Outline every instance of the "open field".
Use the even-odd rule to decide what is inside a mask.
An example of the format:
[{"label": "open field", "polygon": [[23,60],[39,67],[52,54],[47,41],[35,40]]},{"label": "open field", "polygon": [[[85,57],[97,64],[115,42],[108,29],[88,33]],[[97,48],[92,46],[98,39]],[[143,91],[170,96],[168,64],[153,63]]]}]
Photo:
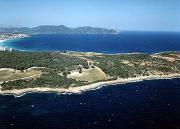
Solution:
[{"label": "open field", "polygon": [[10,52],[6,51],[4,52],[0,52],[0,87],[2,91],[11,90],[17,90],[29,88],[58,88],[68,89],[72,87],[79,87],[99,82],[121,80],[125,80],[131,78],[135,79],[141,77],[146,77],[150,78],[154,76],[159,78],[164,76],[175,75],[179,77],[180,73],[180,52],[168,52],[151,54],[141,53],[114,54],[91,53],[75,52],[22,52],[16,51]]},{"label": "open field", "polygon": [[29,68],[25,70],[21,71],[22,70],[17,70],[9,68],[1,68],[0,71],[0,83],[4,82],[5,81],[11,81],[23,79],[30,79],[34,78],[39,77],[42,75],[42,71],[37,69],[38,68]]},{"label": "open field", "polygon": [[96,67],[95,68],[85,69],[82,70],[82,73],[77,72],[79,71],[74,71],[66,77],[70,78],[82,81],[92,82],[102,80],[110,79],[111,78],[107,76],[100,68]]}]

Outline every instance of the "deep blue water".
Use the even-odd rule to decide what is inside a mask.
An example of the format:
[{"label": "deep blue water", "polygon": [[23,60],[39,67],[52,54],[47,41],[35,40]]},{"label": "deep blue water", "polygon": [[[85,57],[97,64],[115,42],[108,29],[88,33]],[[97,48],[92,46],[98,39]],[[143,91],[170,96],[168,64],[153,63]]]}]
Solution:
[{"label": "deep blue water", "polygon": [[135,52],[141,52],[150,53],[166,51],[180,51],[180,33],[170,32],[123,32],[117,35],[113,34],[114,35],[33,35],[32,37],[23,39],[10,41],[6,42],[2,45],[13,48],[21,50],[42,51],[55,51],[64,50],[90,52],[114,53]]},{"label": "deep blue water", "polygon": [[[0,96],[0,129],[180,129],[180,79],[173,79],[171,80],[162,80],[146,81],[135,83],[105,87],[94,91],[89,91],[79,95],[58,95],[54,93],[32,93],[16,99],[14,96]],[[113,53],[136,52],[143,52],[150,53],[166,51],[180,51],[180,33],[160,32],[124,32],[118,35],[33,35],[33,37],[9,41],[0,44],[9,47],[21,50],[40,51],[57,51],[68,50],[75,51]]]},{"label": "deep blue water", "polygon": [[162,80],[146,81],[128,84],[105,87],[98,90],[93,91],[89,91],[79,95],[58,95],[54,93],[36,93],[28,94],[22,97],[18,98],[11,96],[0,96],[0,129],[69,129],[180,129],[180,79],[173,79],[171,80]]}]

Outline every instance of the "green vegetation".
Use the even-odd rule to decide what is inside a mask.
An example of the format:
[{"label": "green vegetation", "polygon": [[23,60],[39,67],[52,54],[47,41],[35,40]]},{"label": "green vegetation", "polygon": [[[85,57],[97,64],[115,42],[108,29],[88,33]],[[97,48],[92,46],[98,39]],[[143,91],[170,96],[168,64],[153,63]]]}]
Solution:
[{"label": "green vegetation", "polygon": [[[41,70],[42,74],[34,78],[30,78],[12,79],[13,80],[8,79],[0,82],[1,86],[1,90],[7,90],[27,88],[41,87],[60,88],[66,88],[75,86],[79,86],[96,82],[107,80],[111,80],[119,78],[125,78],[141,76],[156,75],[161,75],[177,73],[180,74],[180,52],[170,52],[151,55],[149,54],[131,54],[109,55],[98,54],[92,53],[87,55],[86,53],[70,52],[21,52],[15,51],[11,52],[5,51],[7,52],[0,52],[0,68],[10,68],[18,70],[22,73],[27,69],[33,67],[42,67]],[[95,66],[100,69],[96,72],[98,77],[100,75],[103,80],[96,80],[92,82],[84,81],[82,80],[88,80],[87,77],[91,77],[92,70],[83,70],[86,69],[92,69],[96,70]],[[77,72],[83,76],[76,77],[75,74],[72,78],[67,76],[74,71],[79,71]],[[3,77],[4,73],[0,73],[0,77]],[[89,67],[88,62],[92,62]],[[76,80],[76,78],[80,78],[80,80]]]},{"label": "green vegetation", "polygon": [[179,59],[177,55],[180,55],[180,53],[176,52],[178,53],[162,53],[162,54],[167,56],[168,57],[172,57],[172,55],[175,59],[175,61],[171,62],[165,59],[160,58],[156,58],[149,54],[131,54],[111,55],[105,55],[88,57],[89,59],[94,60],[95,63],[94,64],[100,68],[107,74],[114,77],[126,78],[140,76],[140,75],[143,76],[154,74],[163,74],[180,73],[180,57]]},{"label": "green vegetation", "polygon": [[[5,82],[1,85],[2,89],[3,90],[18,89],[30,87],[32,88],[35,87],[58,87],[67,88],[73,84],[78,84],[82,83],[73,79],[69,79],[65,76],[70,73],[71,70],[76,69],[76,67],[80,64],[85,68],[87,68],[87,62],[79,58],[76,58],[55,52],[16,52],[9,52],[5,51],[7,52],[0,52],[0,60],[1,60],[0,64],[0,68],[11,68],[19,70],[24,70],[31,67],[46,67],[43,71],[43,75],[39,78],[28,80],[20,80]],[[63,73],[63,75],[61,76],[57,74],[59,73]]]},{"label": "green vegetation", "polygon": [[45,74],[44,74],[39,78],[28,80],[21,80],[11,81],[4,83],[1,85],[4,91],[5,90],[17,89],[28,88],[43,87],[58,88],[61,86],[61,88],[67,88],[72,84],[77,83],[77,81],[72,79],[68,79],[64,76],[60,76],[56,74],[58,73],[49,72],[51,73]]},{"label": "green vegetation", "polygon": [[53,53],[47,52],[9,52],[5,51],[7,52],[0,52],[0,60],[1,60],[0,64],[0,68],[12,68],[20,70],[29,68],[34,66],[39,67],[44,67],[52,69],[54,69],[62,71],[74,69],[74,66],[81,64],[83,67],[87,67],[87,63],[82,60],[83,59],[76,58],[58,53],[59,52],[51,52]]}]

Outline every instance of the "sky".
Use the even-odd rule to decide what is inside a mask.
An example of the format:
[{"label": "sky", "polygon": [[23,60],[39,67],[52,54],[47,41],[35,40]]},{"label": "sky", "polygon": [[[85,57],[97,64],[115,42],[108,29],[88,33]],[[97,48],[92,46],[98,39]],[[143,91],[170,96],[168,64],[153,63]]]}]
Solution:
[{"label": "sky", "polygon": [[14,26],[23,27],[21,26],[33,27],[41,25],[65,25],[69,27],[73,27],[88,26],[109,28],[121,30],[131,30],[154,31],[180,31],[180,0],[0,0],[0,26]]}]

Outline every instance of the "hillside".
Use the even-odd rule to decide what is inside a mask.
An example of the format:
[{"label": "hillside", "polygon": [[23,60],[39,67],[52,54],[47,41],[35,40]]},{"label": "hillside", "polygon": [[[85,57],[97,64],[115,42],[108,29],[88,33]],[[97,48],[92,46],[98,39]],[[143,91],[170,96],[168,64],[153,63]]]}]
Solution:
[{"label": "hillside", "polygon": [[180,52],[168,52],[156,54],[118,54],[110,55],[95,53],[68,52],[11,52],[5,51],[7,52],[0,52],[0,78],[1,90],[23,89],[26,88],[48,87],[51,88],[62,88],[77,87],[92,84],[99,82],[127,79],[131,78],[148,77],[155,76],[159,77],[172,75],[176,75],[180,76]]},{"label": "hillside", "polygon": [[82,27],[73,28],[67,27],[63,25],[56,26],[52,25],[42,25],[40,26],[31,28],[27,27],[17,27],[19,28],[13,27],[0,27],[0,33],[20,33],[31,34],[29,35],[34,34],[117,34],[118,32],[118,31],[111,29],[101,28],[97,28],[88,26]]}]

